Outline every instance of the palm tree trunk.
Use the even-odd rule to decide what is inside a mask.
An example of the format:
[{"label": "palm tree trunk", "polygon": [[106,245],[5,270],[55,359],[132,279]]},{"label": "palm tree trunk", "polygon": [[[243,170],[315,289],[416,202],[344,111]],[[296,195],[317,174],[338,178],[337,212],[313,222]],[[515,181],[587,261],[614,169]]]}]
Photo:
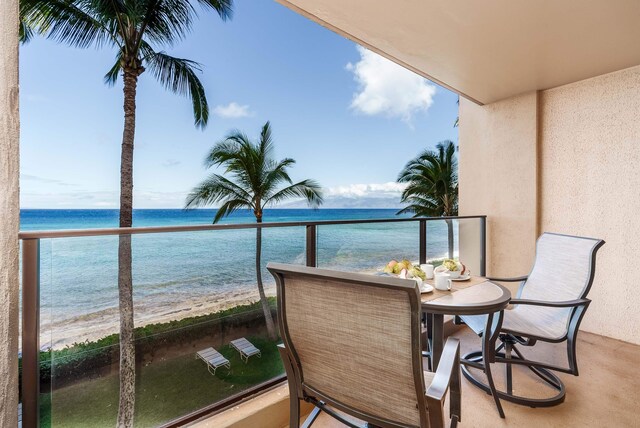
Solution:
[{"label": "palm tree trunk", "polygon": [[446,224],[447,224],[448,240],[448,258],[453,259],[454,257],[454,240],[453,221],[451,220],[445,220]]},{"label": "palm tree trunk", "polygon": [[[131,235],[121,235],[119,239],[118,266],[119,307],[120,321],[120,364],[119,371],[120,379],[119,402],[117,427],[122,428],[133,427],[135,408],[135,354],[132,267]],[[132,227],[133,181],[133,159],[135,128],[136,98],[137,82],[140,72],[136,70],[124,70],[124,126],[121,155],[120,227]]]},{"label": "palm tree trunk", "polygon": [[[256,266],[257,282],[260,299],[265,318],[268,334],[271,340],[277,340],[277,335],[268,300],[265,293],[262,280],[261,263],[262,230],[262,228],[258,227],[256,229]],[[263,221],[259,217],[256,222],[260,223]]]}]

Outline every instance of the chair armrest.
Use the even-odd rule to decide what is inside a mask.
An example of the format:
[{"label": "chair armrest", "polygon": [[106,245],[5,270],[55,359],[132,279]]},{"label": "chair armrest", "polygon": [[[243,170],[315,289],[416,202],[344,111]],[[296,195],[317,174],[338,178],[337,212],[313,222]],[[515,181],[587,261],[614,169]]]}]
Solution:
[{"label": "chair armrest", "polygon": [[460,344],[458,339],[449,337],[447,340],[443,351],[434,377],[431,384],[427,386],[426,396],[434,400],[441,401],[443,400],[449,388],[454,371],[459,371],[460,357]]},{"label": "chair armrest", "polygon": [[511,299],[510,304],[515,305],[521,305],[541,306],[559,308],[575,307],[589,304],[591,301],[588,299],[579,299],[566,301],[562,301],[558,302],[554,301],[529,300],[525,299]]},{"label": "chair armrest", "polygon": [[526,276],[513,277],[509,278],[488,277],[486,279],[491,281],[506,282],[520,282],[524,281],[528,279],[528,275],[524,275]]}]

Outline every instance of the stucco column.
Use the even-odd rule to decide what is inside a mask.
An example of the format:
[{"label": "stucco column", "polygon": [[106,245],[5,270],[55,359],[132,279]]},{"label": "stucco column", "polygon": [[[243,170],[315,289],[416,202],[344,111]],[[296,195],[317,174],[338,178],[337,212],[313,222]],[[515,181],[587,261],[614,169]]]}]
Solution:
[{"label": "stucco column", "polygon": [[[465,99],[460,99],[460,112],[459,209],[460,215],[487,214],[487,274],[494,276],[520,276],[529,272],[535,253],[535,245],[538,229],[538,93],[532,92],[483,106],[479,106]],[[460,256],[462,260],[477,260],[479,232],[475,223],[470,222],[460,224]]]},{"label": "stucco column", "polygon": [[0,427],[17,426],[18,388],[18,325],[19,315],[18,308],[19,300],[18,259],[19,245],[18,241],[19,221],[19,139],[18,54],[18,0],[1,0],[0,5]]}]

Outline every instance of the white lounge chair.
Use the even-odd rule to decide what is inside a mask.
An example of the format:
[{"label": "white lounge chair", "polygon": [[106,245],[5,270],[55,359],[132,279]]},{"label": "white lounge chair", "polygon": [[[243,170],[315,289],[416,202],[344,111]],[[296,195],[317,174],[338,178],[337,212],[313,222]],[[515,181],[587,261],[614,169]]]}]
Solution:
[{"label": "white lounge chair", "polygon": [[243,337],[230,342],[231,346],[239,352],[242,360],[247,364],[250,356],[256,355],[261,359],[261,351],[252,344],[245,338]]},{"label": "white lounge chair", "polygon": [[217,368],[221,367],[225,367],[230,370],[230,361],[221,354],[213,348],[209,347],[196,353],[196,358],[199,358],[204,361],[207,365],[208,371],[214,376]]}]

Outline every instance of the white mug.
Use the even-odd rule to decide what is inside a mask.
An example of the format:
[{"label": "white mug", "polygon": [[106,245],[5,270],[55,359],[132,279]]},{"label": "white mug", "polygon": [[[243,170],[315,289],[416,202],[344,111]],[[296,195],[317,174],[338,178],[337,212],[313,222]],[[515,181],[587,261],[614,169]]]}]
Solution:
[{"label": "white mug", "polygon": [[442,291],[447,291],[451,290],[452,285],[451,282],[451,278],[450,274],[446,273],[437,273],[435,276],[435,288]]},{"label": "white mug", "polygon": [[421,270],[425,273],[427,279],[433,279],[434,277],[434,266],[431,264],[421,264],[420,266]]}]

